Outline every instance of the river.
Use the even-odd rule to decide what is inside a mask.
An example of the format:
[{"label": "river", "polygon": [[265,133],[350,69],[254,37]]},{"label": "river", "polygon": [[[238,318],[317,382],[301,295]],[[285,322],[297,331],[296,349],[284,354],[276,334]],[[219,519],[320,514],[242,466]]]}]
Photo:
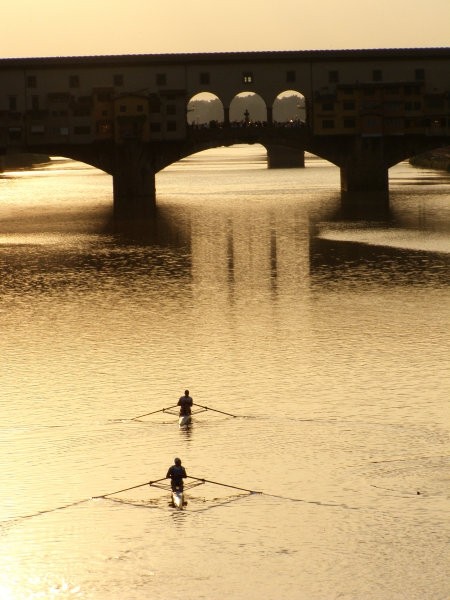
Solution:
[{"label": "river", "polygon": [[[1,466],[0,507],[0,599],[179,600],[446,600],[450,597],[449,548],[450,386],[450,174],[400,164],[390,170],[390,213],[382,217],[348,218],[340,209],[338,168],[309,155],[304,169],[268,170],[262,146],[235,146],[202,153],[171,166],[157,176],[158,215],[151,223],[121,226],[112,220],[112,178],[86,165],[57,158],[44,167],[0,176]],[[145,484],[163,477],[177,455],[190,475],[209,482],[186,491],[188,503],[183,512],[170,508],[168,492]],[[180,429],[173,411],[147,414],[174,405],[187,387],[197,404],[236,415],[196,408],[192,428]]]}]

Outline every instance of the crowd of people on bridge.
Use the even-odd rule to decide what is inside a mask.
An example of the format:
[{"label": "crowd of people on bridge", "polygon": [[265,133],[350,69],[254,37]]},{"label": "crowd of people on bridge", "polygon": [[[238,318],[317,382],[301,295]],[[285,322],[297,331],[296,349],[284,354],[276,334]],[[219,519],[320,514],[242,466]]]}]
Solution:
[{"label": "crowd of people on bridge", "polygon": [[285,122],[274,121],[270,123],[267,121],[241,119],[243,120],[234,120],[229,122],[229,124],[216,120],[210,120],[209,122],[203,123],[194,122],[189,124],[190,128],[198,130],[203,129],[241,128],[262,128],[266,127],[285,128],[299,128],[307,126],[304,122],[298,119]]}]

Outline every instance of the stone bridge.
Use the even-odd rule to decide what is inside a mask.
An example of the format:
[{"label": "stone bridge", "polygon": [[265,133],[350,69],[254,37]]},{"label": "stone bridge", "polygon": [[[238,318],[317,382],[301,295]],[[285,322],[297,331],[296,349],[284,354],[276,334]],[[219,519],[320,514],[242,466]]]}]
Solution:
[{"label": "stone bridge", "polygon": [[[66,156],[95,166],[112,175],[115,215],[129,217],[153,214],[156,206],[155,174],[172,163],[201,150],[238,143],[262,144],[266,149],[270,168],[302,166],[305,150],[330,161],[341,169],[341,191],[348,197],[353,192],[380,192],[380,198],[388,198],[388,169],[402,160],[425,151],[450,144],[450,48],[432,49],[396,49],[345,51],[305,51],[41,58],[0,59],[0,153],[24,151]],[[211,95],[221,107],[221,118],[201,123],[189,122],[189,105],[199,95]],[[285,93],[301,94],[305,114],[281,121],[274,116],[276,100]],[[260,98],[264,114],[255,119],[247,109],[245,120],[236,123],[230,116],[234,99],[239,96]]]}]

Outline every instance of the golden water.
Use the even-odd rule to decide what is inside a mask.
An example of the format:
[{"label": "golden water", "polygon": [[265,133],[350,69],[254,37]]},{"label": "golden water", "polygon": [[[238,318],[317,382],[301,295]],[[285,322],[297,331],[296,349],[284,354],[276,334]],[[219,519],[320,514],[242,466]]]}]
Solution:
[{"label": "golden water", "polygon": [[[80,163],[57,161],[33,172],[5,173],[0,180],[1,465],[0,510],[0,599],[187,600],[222,598],[229,600],[443,600],[449,596],[449,481],[450,231],[449,176],[400,164],[391,171],[391,215],[381,220],[348,220],[339,212],[339,170],[310,156],[305,169],[267,170],[261,147],[235,147],[207,152],[172,166],[157,176],[159,214],[155,223],[137,228],[113,226],[111,178]],[[177,454],[191,475],[265,493],[249,494],[207,483],[190,491],[184,512],[170,510],[167,493],[145,486],[105,498],[92,498],[163,477]],[[238,415],[234,418],[209,411],[198,414],[190,431],[178,430],[176,415],[161,413],[136,420],[132,417],[175,404],[187,386],[197,403]]]}]

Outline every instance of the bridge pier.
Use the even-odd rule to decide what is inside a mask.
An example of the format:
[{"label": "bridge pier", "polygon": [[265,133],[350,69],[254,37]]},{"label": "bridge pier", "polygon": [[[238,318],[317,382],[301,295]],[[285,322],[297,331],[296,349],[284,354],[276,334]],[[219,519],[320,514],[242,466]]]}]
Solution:
[{"label": "bridge pier", "polygon": [[388,177],[388,166],[385,159],[384,152],[384,145],[382,137],[376,137],[372,138],[355,138],[353,148],[347,149],[343,159],[340,163],[341,187],[341,192],[363,192],[367,191],[376,192],[387,192],[389,188]]},{"label": "bridge pier", "polygon": [[131,140],[116,146],[115,150],[113,176],[113,192],[114,216],[121,218],[144,218],[154,215],[156,208],[155,170],[151,158],[144,145],[137,141]]},{"label": "bridge pier", "polygon": [[268,161],[268,168],[274,169],[277,168],[300,168],[305,166],[304,151],[280,145],[273,145],[271,144],[266,146]]},{"label": "bridge pier", "polygon": [[371,138],[357,138],[353,140],[352,146],[345,149],[341,160],[337,162],[340,168],[341,190],[342,207],[347,210],[354,211],[364,210],[385,212],[389,207],[389,187],[388,166],[385,154],[384,141],[380,136]]}]

